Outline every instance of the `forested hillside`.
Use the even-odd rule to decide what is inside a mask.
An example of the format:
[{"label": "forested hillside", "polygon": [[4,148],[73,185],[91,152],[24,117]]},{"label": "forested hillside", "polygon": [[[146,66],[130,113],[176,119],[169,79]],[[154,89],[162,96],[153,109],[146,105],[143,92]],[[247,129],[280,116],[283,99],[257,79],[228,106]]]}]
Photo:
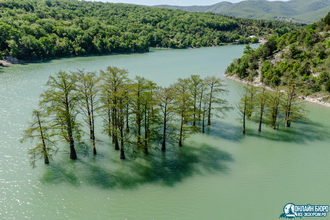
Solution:
[{"label": "forested hillside", "polygon": [[220,2],[216,4],[208,6],[180,6],[160,5],[155,7],[159,7],[177,9],[194,12],[196,11],[201,12],[205,12],[209,11],[226,15],[245,18],[262,19],[267,19],[274,20],[277,16],[281,17],[284,16],[288,19],[293,18],[297,19],[301,21],[307,21],[314,22],[327,15],[328,11],[330,11],[330,0],[301,0],[279,1],[253,0],[247,0],[236,3],[231,3],[226,1]]},{"label": "forested hillside", "polygon": [[330,12],[325,18],[299,31],[295,31],[287,33],[280,37],[272,36],[267,43],[254,50],[251,47],[247,46],[244,52],[245,55],[239,59],[235,59],[231,65],[226,69],[226,74],[231,75],[235,75],[241,79],[245,79],[249,81],[261,82],[272,87],[292,85],[293,84],[299,89],[300,94],[305,95],[316,95],[323,98],[323,101],[327,101],[329,97],[330,87],[330,49]]},{"label": "forested hillside", "polygon": [[222,16],[214,13],[194,13],[165,9],[154,8],[132,5],[106,3],[72,0],[0,0],[0,56],[11,55],[19,59],[28,60],[37,60],[49,58],[77,55],[102,54],[132,52],[143,52],[148,51],[150,47],[181,48],[211,46],[221,45],[235,42],[240,43],[247,43],[251,41],[250,35],[263,36],[276,32],[281,33],[299,29],[300,26],[288,23],[271,21],[260,21]]}]

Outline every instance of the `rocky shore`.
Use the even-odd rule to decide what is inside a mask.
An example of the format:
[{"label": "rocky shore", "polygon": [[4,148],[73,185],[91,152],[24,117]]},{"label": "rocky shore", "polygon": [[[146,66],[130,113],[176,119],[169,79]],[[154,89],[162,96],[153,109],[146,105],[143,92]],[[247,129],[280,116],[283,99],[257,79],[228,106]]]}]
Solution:
[{"label": "rocky shore", "polygon": [[26,62],[22,60],[20,60],[11,56],[7,56],[2,60],[0,60],[0,66],[9,66],[13,64],[22,64]]}]

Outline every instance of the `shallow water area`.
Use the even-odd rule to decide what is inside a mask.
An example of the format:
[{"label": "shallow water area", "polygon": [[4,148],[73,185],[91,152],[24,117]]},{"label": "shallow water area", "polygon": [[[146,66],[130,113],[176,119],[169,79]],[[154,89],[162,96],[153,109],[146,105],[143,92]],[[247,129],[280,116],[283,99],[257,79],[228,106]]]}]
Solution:
[{"label": "shallow water area", "polygon": [[[152,150],[148,157],[140,156],[123,161],[119,160],[119,152],[114,151],[110,140],[102,134],[100,126],[97,127],[98,155],[93,157],[90,149],[78,151],[78,160],[72,162],[67,154],[68,148],[64,143],[59,152],[49,166],[45,166],[41,161],[37,163],[37,169],[32,169],[29,165],[27,150],[34,145],[28,141],[22,145],[19,141],[33,110],[38,104],[39,94],[43,92],[48,77],[59,71],[74,71],[78,68],[92,71],[104,69],[109,65],[127,69],[131,78],[142,76],[164,86],[174,83],[179,77],[184,78],[194,75],[223,77],[225,69],[233,59],[242,56],[244,45],[182,50],[164,50],[154,49],[149,53],[60,59],[39,63],[11,66],[0,70],[0,218],[7,219],[157,219],[252,219],[276,219],[282,214],[285,203],[293,203],[299,205],[330,205],[329,195],[330,167],[329,163],[330,147],[330,109],[320,106],[304,103],[309,113],[310,122],[293,124],[291,128],[280,127],[277,131],[264,126],[261,133],[257,133],[257,125],[251,122],[247,122],[247,134],[243,137],[237,110],[231,111],[226,118],[215,120],[205,135],[197,134],[186,140],[183,147],[171,146],[164,155],[157,149]],[[233,106],[239,100],[243,84],[225,79],[230,92],[226,97]]]}]

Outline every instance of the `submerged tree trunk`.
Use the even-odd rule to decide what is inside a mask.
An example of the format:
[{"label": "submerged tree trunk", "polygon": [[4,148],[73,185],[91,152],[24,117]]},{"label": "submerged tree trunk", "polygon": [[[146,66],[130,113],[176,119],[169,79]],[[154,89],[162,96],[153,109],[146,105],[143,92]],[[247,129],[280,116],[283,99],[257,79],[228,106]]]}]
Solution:
[{"label": "submerged tree trunk", "polygon": [[196,108],[197,110],[196,106],[197,98],[197,94],[195,94],[194,99],[194,112],[193,119],[194,117],[193,122],[193,126],[196,126]]},{"label": "submerged tree trunk", "polygon": [[121,141],[121,145],[120,152],[121,150],[120,159],[125,159],[124,144],[124,119],[122,113],[121,114],[121,124],[120,129]]},{"label": "submerged tree trunk", "polygon": [[111,130],[111,126],[112,122],[111,121],[111,108],[109,108],[107,112],[108,118],[108,136],[111,137],[112,135]]},{"label": "submerged tree trunk", "polygon": [[243,118],[243,129],[242,133],[245,134],[246,130],[245,132],[246,128],[245,130],[246,121],[247,107],[247,92],[246,90],[244,103]]},{"label": "submerged tree trunk", "polygon": [[75,152],[74,144],[74,140],[72,139],[70,139],[70,159],[77,159],[76,150]]},{"label": "submerged tree trunk", "polygon": [[166,119],[167,109],[167,105],[165,104],[164,120],[164,124],[163,127],[164,125],[163,134],[162,147],[161,149],[164,153],[166,150],[166,126],[167,126],[166,122],[167,118]]},{"label": "submerged tree trunk", "polygon": [[291,106],[293,97],[291,94],[290,97],[287,109],[286,108],[285,123],[285,127],[290,127],[291,125],[290,115],[291,113]]},{"label": "submerged tree trunk", "polygon": [[213,96],[212,98],[213,93],[212,95],[213,91],[213,87],[211,87],[210,96],[209,104],[208,113],[208,120],[207,125],[210,126],[211,124],[211,110],[212,100]]},{"label": "submerged tree trunk", "polygon": [[93,98],[91,98],[91,114],[90,119],[91,123],[89,124],[91,124],[90,133],[92,141],[93,147],[93,154],[95,155],[97,154],[95,140],[95,129],[94,131],[95,127],[94,114],[94,109]]},{"label": "submerged tree trunk", "polygon": [[205,112],[203,112],[202,115],[202,133],[205,133]]},{"label": "submerged tree trunk", "polygon": [[126,109],[126,133],[129,133],[130,129],[129,126],[129,105],[127,102]]},{"label": "submerged tree trunk", "polygon": [[264,106],[262,104],[260,111],[259,126],[258,131],[261,132],[261,129],[263,117]]},{"label": "submerged tree trunk", "polygon": [[202,107],[202,103],[203,97],[204,87],[202,87],[200,99],[199,106],[199,113],[198,120],[201,121]]},{"label": "submerged tree trunk", "polygon": [[41,137],[43,146],[44,156],[44,162],[45,164],[49,164],[49,161],[48,154],[45,142],[45,138],[44,137],[42,128],[40,118],[38,111],[36,114],[39,126]]},{"label": "submerged tree trunk", "polygon": [[243,116],[243,132],[241,133],[245,134],[245,121],[246,115],[244,114],[246,114],[244,111]]},{"label": "submerged tree trunk", "polygon": [[278,112],[277,106],[274,110],[273,108],[272,117],[271,127],[274,129],[276,129],[276,124]]},{"label": "submerged tree trunk", "polygon": [[183,130],[184,118],[183,112],[182,110],[181,121],[180,132],[179,141],[179,145],[180,147],[183,146],[182,141],[183,134]]},{"label": "submerged tree trunk", "polygon": [[74,143],[73,133],[72,122],[70,116],[69,104],[67,94],[66,97],[66,112],[67,118],[68,118],[66,122],[67,122],[67,129],[69,138],[70,146],[70,159],[77,159],[76,150],[75,152]]},{"label": "submerged tree trunk", "polygon": [[[114,115],[113,120],[114,120],[113,127],[113,135],[115,147],[115,150],[119,150],[120,148],[119,149],[118,134],[118,121],[119,119],[117,111],[117,100],[115,97],[114,102],[114,106],[115,106],[113,110]],[[116,90],[115,88],[115,92],[117,92]]]},{"label": "submerged tree trunk", "polygon": [[144,142],[143,153],[146,155],[148,155],[148,130],[147,115],[147,105],[145,105],[144,117],[145,121],[144,119],[145,133]]}]

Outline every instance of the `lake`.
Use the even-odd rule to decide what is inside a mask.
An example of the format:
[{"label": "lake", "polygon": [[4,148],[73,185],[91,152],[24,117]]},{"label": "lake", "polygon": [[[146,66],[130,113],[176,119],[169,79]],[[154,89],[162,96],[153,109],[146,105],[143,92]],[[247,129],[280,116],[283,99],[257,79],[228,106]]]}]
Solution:
[{"label": "lake", "polygon": [[[278,219],[286,203],[293,203],[299,205],[330,205],[329,195],[330,165],[330,109],[308,103],[304,104],[309,113],[310,123],[294,124],[288,129],[281,126],[279,130],[264,127],[261,133],[257,133],[257,124],[247,122],[247,134],[243,137],[237,110],[231,111],[226,118],[217,120],[205,134],[196,134],[185,141],[183,147],[169,146],[165,155],[158,149],[151,150],[148,157],[140,156],[123,161],[119,160],[119,152],[113,150],[109,140],[101,132],[101,127],[96,131],[98,155],[94,157],[83,150],[78,152],[78,160],[71,161],[67,152],[69,148],[65,143],[48,167],[40,160],[35,169],[30,168],[27,151],[34,144],[29,142],[22,144],[19,140],[31,117],[32,109],[38,106],[39,96],[45,89],[45,84],[49,76],[61,70],[74,72],[77,68],[92,71],[104,69],[109,65],[127,69],[131,78],[138,75],[154,81],[159,85],[166,86],[176,81],[178,77],[185,78],[195,74],[203,77],[214,75],[221,77],[233,58],[242,57],[244,45],[180,50],[160,50],[154,49],[149,53],[60,59],[39,63],[11,66],[0,70],[0,219],[142,219],[177,220],[192,219]],[[230,92],[225,98],[234,105],[239,101],[243,86],[239,83],[225,79]]]}]

